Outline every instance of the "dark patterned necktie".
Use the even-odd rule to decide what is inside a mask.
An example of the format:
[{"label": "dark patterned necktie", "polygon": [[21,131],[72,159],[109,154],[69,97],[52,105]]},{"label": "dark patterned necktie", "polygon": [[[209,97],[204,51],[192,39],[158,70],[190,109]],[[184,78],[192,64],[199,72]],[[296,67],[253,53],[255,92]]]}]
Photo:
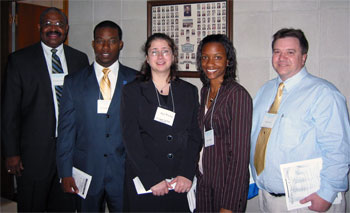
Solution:
[{"label": "dark patterned necktie", "polygon": [[[60,59],[58,55],[56,54],[57,50],[58,49],[53,49],[51,50],[52,54],[52,73],[55,74],[59,74],[63,73],[63,71]],[[60,85],[55,85],[55,90],[57,101],[58,108],[60,106],[60,102],[62,94],[63,87]]]}]

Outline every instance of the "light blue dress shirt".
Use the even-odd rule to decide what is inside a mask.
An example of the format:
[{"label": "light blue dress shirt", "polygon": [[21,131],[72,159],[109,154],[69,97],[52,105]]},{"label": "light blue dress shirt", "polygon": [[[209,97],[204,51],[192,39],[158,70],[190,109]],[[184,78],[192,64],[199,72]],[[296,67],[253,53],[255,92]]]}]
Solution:
[{"label": "light blue dress shirt", "polygon": [[257,138],[259,134],[265,113],[267,113],[275,97],[279,83],[283,81],[278,77],[267,82],[259,91],[254,101],[253,122],[251,140],[251,150],[250,161],[252,169],[252,175],[259,188],[268,192],[279,193],[284,193],[283,183],[281,178],[280,165],[281,164],[323,157],[323,167],[320,174],[321,182],[320,190],[316,192],[320,197],[329,202],[333,202],[338,192],[346,191],[348,186],[347,175],[349,168],[350,161],[349,152],[350,147],[349,143],[350,135],[349,117],[345,98],[337,89],[334,85],[327,81],[314,76],[308,73],[304,67],[301,71],[284,82],[285,86],[283,93],[282,100],[277,114],[277,118],[272,129],[266,150],[265,167],[261,174],[258,177],[254,165],[254,156]]}]

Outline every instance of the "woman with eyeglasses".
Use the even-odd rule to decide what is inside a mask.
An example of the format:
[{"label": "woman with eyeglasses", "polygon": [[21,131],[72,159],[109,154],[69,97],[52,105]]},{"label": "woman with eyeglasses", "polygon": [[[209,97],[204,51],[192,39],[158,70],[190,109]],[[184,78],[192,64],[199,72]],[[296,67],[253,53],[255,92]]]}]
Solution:
[{"label": "woman with eyeglasses", "polygon": [[[197,123],[198,99],[198,92],[196,87],[176,77],[177,67],[177,49],[172,39],[165,34],[157,33],[149,37],[144,45],[145,61],[136,80],[124,86],[122,93],[121,108],[121,118],[123,138],[127,154],[126,161],[126,167],[124,205],[124,211],[137,212],[188,212],[189,208],[187,200],[187,193],[191,187],[195,172],[201,140],[201,134]],[[149,193],[139,194],[136,188],[142,186]]]}]

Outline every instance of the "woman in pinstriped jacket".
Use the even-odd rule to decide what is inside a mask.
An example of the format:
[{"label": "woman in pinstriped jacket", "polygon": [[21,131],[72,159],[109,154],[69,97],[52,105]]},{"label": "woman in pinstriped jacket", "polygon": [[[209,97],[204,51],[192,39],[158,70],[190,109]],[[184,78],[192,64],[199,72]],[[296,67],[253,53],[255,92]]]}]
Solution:
[{"label": "woman in pinstriped jacket", "polygon": [[240,85],[236,81],[236,68],[237,64],[235,50],[230,40],[224,35],[209,35],[201,41],[197,51],[197,64],[203,86],[201,90],[201,104],[198,117],[200,127],[202,131],[204,142],[200,157],[199,166],[197,174],[198,179],[196,196],[197,206],[197,212],[241,212],[245,210],[249,183],[249,166],[250,136],[252,117],[252,100],[248,92]]}]

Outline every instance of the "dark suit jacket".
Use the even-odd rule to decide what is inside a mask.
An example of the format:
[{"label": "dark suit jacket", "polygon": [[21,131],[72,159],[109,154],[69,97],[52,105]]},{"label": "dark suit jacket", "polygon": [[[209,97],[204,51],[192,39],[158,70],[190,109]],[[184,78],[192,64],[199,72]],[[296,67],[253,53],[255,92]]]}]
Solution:
[{"label": "dark suit jacket", "polygon": [[111,174],[115,175],[114,177],[120,180],[120,184],[123,185],[124,175],[124,169],[125,151],[122,141],[122,135],[119,116],[120,110],[120,102],[121,90],[124,84],[133,80],[137,71],[120,64],[116,86],[107,114],[97,114],[97,101],[101,96],[99,86],[99,82],[97,81],[94,69],[92,65],[81,71],[72,75],[67,75],[65,79],[60,109],[59,118],[57,153],[57,161],[59,177],[71,177],[73,166],[87,173],[92,176],[92,182],[89,189],[89,194],[95,194],[103,185],[103,178],[106,170],[107,160],[113,163]]},{"label": "dark suit jacket", "polygon": [[[167,178],[179,176],[183,176],[192,181],[194,176],[198,158],[199,149],[201,142],[201,136],[197,121],[198,103],[198,91],[196,87],[180,79],[172,81],[171,85],[176,113],[173,127],[153,120],[158,106],[158,102],[154,85],[152,81],[143,82],[137,80],[123,87],[121,113],[124,142],[127,152],[127,156],[126,171],[131,173],[126,176],[133,177],[138,176],[147,190],[154,185]],[[170,92],[167,101],[166,106],[172,110],[172,100]]]},{"label": "dark suit jacket", "polygon": [[[219,211],[221,207],[228,209],[234,212],[240,212],[245,210],[249,181],[249,164],[250,142],[250,134],[252,122],[252,100],[248,92],[240,85],[230,79],[226,84],[221,86],[213,111],[213,103],[205,115],[205,108],[208,92],[208,87],[203,87],[201,91],[201,105],[198,118],[201,130],[205,127],[206,131],[211,129],[211,114],[213,113],[212,124],[214,131],[215,145],[203,148],[203,155],[202,162],[204,176],[198,173],[197,192],[196,196],[205,196],[198,191],[203,187],[208,187],[215,192],[212,198],[213,202],[212,206],[218,208],[209,210],[204,208],[208,204],[197,202],[197,209],[199,212],[204,211]],[[214,200],[220,197],[221,196],[221,200]]]},{"label": "dark suit jacket", "polygon": [[[50,77],[41,43],[37,43],[33,45],[15,52],[9,56],[9,59],[5,84],[5,93],[3,101],[2,128],[2,139],[5,157],[20,156],[22,160],[25,170],[23,172],[30,177],[34,179],[42,179],[47,177],[56,170],[55,161],[55,149],[56,143],[55,136],[56,122],[53,96]],[[72,48],[68,46],[64,45],[64,50],[69,74],[82,69],[88,65],[88,59],[86,54]]]}]

